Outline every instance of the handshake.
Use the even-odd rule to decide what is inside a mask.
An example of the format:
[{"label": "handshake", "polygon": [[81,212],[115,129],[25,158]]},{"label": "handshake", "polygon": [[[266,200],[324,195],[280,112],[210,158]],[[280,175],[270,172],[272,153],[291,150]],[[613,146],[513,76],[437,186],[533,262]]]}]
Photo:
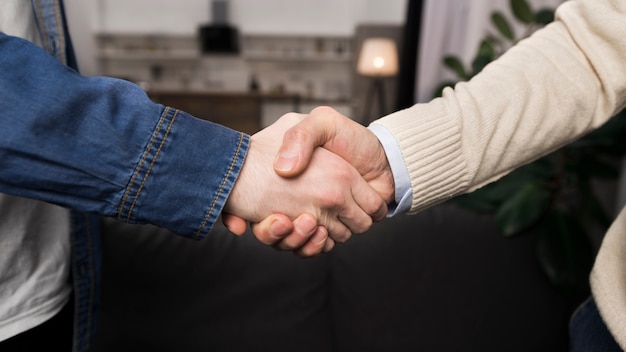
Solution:
[{"label": "handshake", "polygon": [[382,220],[387,215],[387,206],[394,198],[395,188],[393,175],[383,147],[373,133],[363,126],[328,107],[315,108],[309,115],[290,113],[280,118],[277,122],[252,136],[247,157],[222,213],[223,222],[230,231],[238,235],[244,234],[249,221],[254,234],[262,243],[281,250],[289,250],[301,256],[309,257],[331,250],[335,244],[347,241],[353,233],[362,233],[368,230],[374,222]]}]

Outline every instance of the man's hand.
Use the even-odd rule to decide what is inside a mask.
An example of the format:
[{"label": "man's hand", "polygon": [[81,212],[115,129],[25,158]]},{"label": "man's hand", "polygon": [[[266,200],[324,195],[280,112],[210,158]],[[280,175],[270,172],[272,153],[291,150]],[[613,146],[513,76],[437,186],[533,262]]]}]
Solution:
[{"label": "man's hand", "polygon": [[364,178],[382,197],[388,203],[394,200],[395,192],[395,185],[390,166],[383,148],[374,134],[362,125],[346,117],[330,107],[317,107],[302,122],[291,128],[285,133],[282,144],[274,164],[276,172],[283,177],[295,177],[305,170],[316,147],[320,146],[340,156],[354,166]]},{"label": "man's hand", "polygon": [[[311,148],[310,152],[304,150],[300,168],[287,178],[278,176],[272,166],[273,157],[278,153],[281,136],[291,127],[302,120],[303,116],[298,114],[287,114],[274,124],[252,136],[250,148],[239,177],[224,208],[224,222],[234,233],[240,233],[246,228],[242,218],[255,223],[268,218],[255,227],[255,234],[263,243],[271,244],[280,249],[290,249],[299,251],[303,255],[317,254],[311,249],[329,250],[334,242],[325,243],[327,235],[335,241],[344,242],[354,233],[361,233],[369,229],[373,220],[377,221],[382,219],[386,212],[386,202],[361,176],[359,172],[345,160],[325,149],[317,148],[312,144],[302,144],[302,148]],[[274,213],[279,215],[266,218]],[[368,171],[368,175],[373,175],[373,171]],[[232,214],[240,219],[227,215]],[[312,245],[309,240],[318,245]]]},{"label": "man's hand", "polygon": [[[322,147],[340,156],[352,164],[370,185],[382,196],[386,203],[390,203],[394,199],[395,193],[395,186],[392,172],[383,149],[375,135],[365,127],[346,117],[329,107],[320,107],[315,109],[304,119],[285,133],[282,144],[274,164],[277,173],[285,177],[295,177],[305,170],[311,159],[313,153],[317,147]],[[296,221],[292,222],[288,217],[280,214],[275,214],[252,226],[254,234],[262,242],[279,248],[284,242],[300,246],[308,253],[320,250],[320,246],[310,242],[306,234],[311,235],[312,229],[302,225],[308,222]],[[224,217],[224,222],[234,233],[246,231],[246,223],[234,217]],[[322,251],[329,251],[332,247],[333,233]],[[309,213],[302,216],[311,216]]]}]

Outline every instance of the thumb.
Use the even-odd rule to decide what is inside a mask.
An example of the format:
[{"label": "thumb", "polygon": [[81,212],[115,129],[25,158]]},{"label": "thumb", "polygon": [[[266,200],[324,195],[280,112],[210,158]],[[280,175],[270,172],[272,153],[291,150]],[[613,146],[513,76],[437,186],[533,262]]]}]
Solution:
[{"label": "thumb", "polygon": [[294,177],[299,175],[305,170],[309,163],[315,148],[322,144],[316,143],[314,136],[311,136],[307,126],[306,119],[299,124],[293,127],[286,132],[283,138],[283,142],[277,154],[274,164],[275,173],[283,177]]},{"label": "thumb", "polygon": [[333,127],[326,119],[317,117],[315,113],[323,108],[316,108],[311,114],[285,132],[283,138],[283,142],[277,154],[274,164],[275,171],[279,176],[286,177],[295,177],[302,173],[307,167],[314,151],[316,147],[323,146],[329,139],[333,131]]}]

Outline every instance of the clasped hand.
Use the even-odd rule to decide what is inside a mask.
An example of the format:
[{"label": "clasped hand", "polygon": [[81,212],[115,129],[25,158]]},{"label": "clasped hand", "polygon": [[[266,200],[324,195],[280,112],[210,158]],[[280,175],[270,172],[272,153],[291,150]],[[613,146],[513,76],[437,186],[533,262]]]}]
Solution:
[{"label": "clasped hand", "polygon": [[289,250],[301,256],[312,256],[331,250],[336,242],[342,243],[348,240],[353,233],[362,233],[368,230],[374,222],[382,220],[386,215],[388,203],[393,199],[395,188],[391,171],[384,151],[377,138],[366,128],[328,107],[320,107],[305,115],[292,113],[284,115],[277,122],[252,136],[249,151],[241,171],[224,209],[223,220],[230,231],[236,234],[243,234],[247,228],[246,221],[251,222],[254,235],[263,243],[281,250]]}]

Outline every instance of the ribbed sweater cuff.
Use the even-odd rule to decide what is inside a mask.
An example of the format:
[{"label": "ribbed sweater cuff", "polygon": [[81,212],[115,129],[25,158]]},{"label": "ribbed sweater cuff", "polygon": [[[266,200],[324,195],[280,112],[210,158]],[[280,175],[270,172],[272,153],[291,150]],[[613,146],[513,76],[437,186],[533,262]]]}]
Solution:
[{"label": "ribbed sweater cuff", "polygon": [[377,120],[372,124],[381,124],[393,134],[400,148],[409,173],[413,195],[412,206],[409,213],[415,213],[426,208],[442,202],[456,195],[463,193],[467,189],[470,180],[462,150],[460,130],[461,123],[448,114],[439,100],[435,100],[427,104],[418,104],[408,109],[402,110]]}]

